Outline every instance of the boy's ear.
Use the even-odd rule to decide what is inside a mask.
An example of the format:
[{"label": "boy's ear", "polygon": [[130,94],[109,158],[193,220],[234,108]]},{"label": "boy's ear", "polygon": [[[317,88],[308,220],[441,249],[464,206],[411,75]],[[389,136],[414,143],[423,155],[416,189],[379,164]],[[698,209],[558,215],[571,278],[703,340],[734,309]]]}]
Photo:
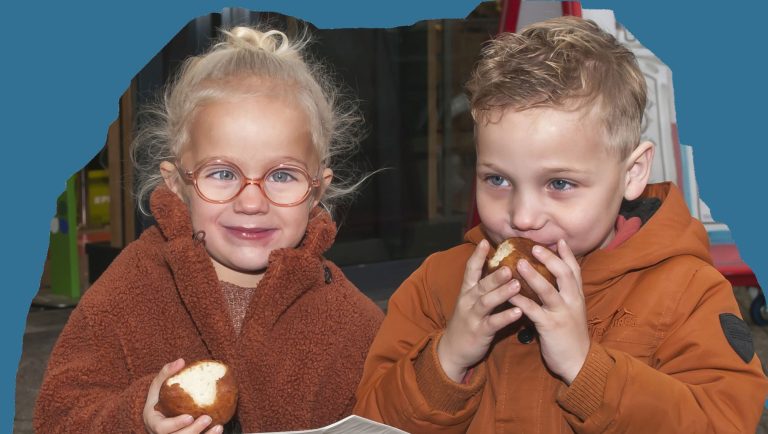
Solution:
[{"label": "boy's ear", "polygon": [[181,183],[178,172],[175,165],[168,161],[164,161],[160,163],[160,171],[163,178],[166,186],[173,192],[184,202],[184,198],[182,194]]},{"label": "boy's ear", "polygon": [[329,168],[325,168],[322,173],[320,180],[320,184],[314,197],[311,208],[314,208],[319,203],[321,198],[323,197],[324,193],[331,183],[333,178],[333,171]]},{"label": "boy's ear", "polygon": [[624,198],[627,200],[633,200],[639,197],[644,190],[650,177],[655,149],[654,143],[646,140],[638,145],[626,161],[627,165]]}]

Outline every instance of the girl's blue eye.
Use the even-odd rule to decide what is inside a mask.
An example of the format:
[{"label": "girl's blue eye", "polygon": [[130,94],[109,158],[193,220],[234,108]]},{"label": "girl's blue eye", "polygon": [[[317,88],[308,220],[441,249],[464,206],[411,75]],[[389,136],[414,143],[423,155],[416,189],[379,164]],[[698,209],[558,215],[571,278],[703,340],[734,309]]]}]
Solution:
[{"label": "girl's blue eye", "polygon": [[214,179],[224,181],[231,181],[236,179],[237,177],[236,173],[232,170],[226,169],[217,169],[209,174],[208,176]]},{"label": "girl's blue eye", "polygon": [[553,189],[557,191],[564,191],[569,189],[573,187],[573,185],[571,182],[561,179],[557,179],[552,181],[551,180],[550,184]]},{"label": "girl's blue eye", "polygon": [[488,183],[494,186],[501,187],[499,186],[504,186],[508,185],[508,181],[503,177],[498,175],[490,175],[485,178]]},{"label": "girl's blue eye", "polygon": [[269,176],[269,180],[274,182],[285,183],[293,181],[297,179],[295,176],[288,171],[284,170],[277,170],[279,171],[272,172]]}]

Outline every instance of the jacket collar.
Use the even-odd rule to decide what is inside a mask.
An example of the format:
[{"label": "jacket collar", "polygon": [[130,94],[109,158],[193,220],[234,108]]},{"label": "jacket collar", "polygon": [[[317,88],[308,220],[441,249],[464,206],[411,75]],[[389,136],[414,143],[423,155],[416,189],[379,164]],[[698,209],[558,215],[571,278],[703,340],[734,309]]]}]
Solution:
[{"label": "jacket collar", "polygon": [[[162,254],[171,271],[180,297],[212,357],[232,363],[236,361],[237,337],[211,260],[202,242],[195,239],[187,206],[175,194],[165,187],[159,187],[152,194],[150,204],[159,229],[165,239]],[[326,211],[316,207],[311,213],[306,233],[298,247],[274,250],[269,256],[267,269],[255,292],[250,304],[246,314],[240,339],[259,342],[288,308],[302,295],[314,286],[323,283],[325,273],[322,254],[333,244],[337,228]]]},{"label": "jacket collar", "polygon": [[[648,185],[642,195],[643,198],[658,198],[662,204],[649,220],[632,236],[614,249],[609,250],[599,249],[587,254],[580,260],[585,293],[598,290],[609,285],[629,272],[652,266],[672,257],[679,256],[694,256],[711,263],[708,238],[703,225],[691,216],[680,190],[673,184],[666,182]],[[476,244],[485,237],[481,225],[477,225],[465,234],[466,241]]]}]

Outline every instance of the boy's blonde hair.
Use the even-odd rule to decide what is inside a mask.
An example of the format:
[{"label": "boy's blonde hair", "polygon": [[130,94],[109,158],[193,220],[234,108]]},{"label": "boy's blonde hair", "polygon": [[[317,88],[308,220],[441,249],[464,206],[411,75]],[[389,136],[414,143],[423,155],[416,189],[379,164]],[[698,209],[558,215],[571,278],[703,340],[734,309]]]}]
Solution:
[{"label": "boy's blonde hair", "polygon": [[623,160],[628,157],[640,141],[642,119],[646,104],[646,82],[633,53],[621,44],[611,35],[603,31],[592,21],[574,17],[561,17],[533,24],[521,30],[519,34],[503,33],[485,45],[480,58],[466,87],[475,122],[491,122],[490,114],[499,110],[511,109],[518,111],[539,107],[550,107],[567,110],[588,109],[587,113],[594,112],[604,126],[609,150]]},{"label": "boy's blonde hair", "polygon": [[167,85],[162,100],[144,110],[145,120],[133,144],[132,156],[137,172],[136,194],[140,210],[148,216],[147,204],[149,195],[163,180],[159,167],[162,161],[176,162],[189,138],[189,127],[197,109],[204,104],[223,99],[233,99],[255,95],[275,95],[293,97],[305,109],[309,119],[312,139],[322,166],[334,169],[334,181],[325,191],[321,201],[329,212],[337,200],[354,191],[359,184],[345,177],[342,167],[331,167],[332,160],[346,160],[359,143],[362,120],[355,101],[345,98],[326,70],[319,64],[305,57],[304,51],[310,39],[306,30],[293,40],[278,30],[263,31],[250,27],[237,27],[221,32],[221,38],[206,53],[186,59],[173,80]]}]

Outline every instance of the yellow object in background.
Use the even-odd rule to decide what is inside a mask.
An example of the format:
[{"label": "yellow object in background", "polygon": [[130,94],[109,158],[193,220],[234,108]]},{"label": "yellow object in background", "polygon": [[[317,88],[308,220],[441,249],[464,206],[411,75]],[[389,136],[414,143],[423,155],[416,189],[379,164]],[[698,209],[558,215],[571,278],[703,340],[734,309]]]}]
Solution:
[{"label": "yellow object in background", "polygon": [[110,219],[110,197],[108,172],[105,170],[89,170],[87,173],[87,217],[86,222],[90,228],[103,227],[109,225]]}]

